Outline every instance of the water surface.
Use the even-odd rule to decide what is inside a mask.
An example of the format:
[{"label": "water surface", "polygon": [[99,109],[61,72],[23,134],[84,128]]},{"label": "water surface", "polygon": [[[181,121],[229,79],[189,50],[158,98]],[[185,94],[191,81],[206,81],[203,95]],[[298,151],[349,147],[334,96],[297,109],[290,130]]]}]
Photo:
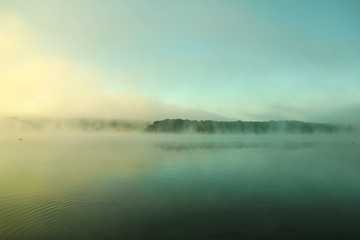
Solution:
[{"label": "water surface", "polygon": [[297,136],[205,135],[175,135],[86,133],[88,134],[28,134],[20,141],[18,136],[0,137],[0,239],[28,240],[37,239],[121,239],[127,240],[160,239],[360,239],[360,151],[358,138],[354,136],[316,135]]}]

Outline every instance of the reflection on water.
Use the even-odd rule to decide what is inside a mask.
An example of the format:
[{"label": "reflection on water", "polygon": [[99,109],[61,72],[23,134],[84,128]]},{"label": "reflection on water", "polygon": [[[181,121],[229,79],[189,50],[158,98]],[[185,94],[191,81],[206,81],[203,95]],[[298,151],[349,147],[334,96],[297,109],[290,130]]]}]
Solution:
[{"label": "reflection on water", "polygon": [[179,151],[183,150],[198,149],[209,149],[207,150],[216,149],[222,149],[226,148],[228,149],[235,148],[239,149],[244,148],[280,148],[290,149],[303,148],[307,148],[315,146],[315,142],[283,142],[279,143],[263,142],[262,141],[256,142],[234,142],[220,141],[218,142],[162,142],[157,144],[156,146],[163,149],[173,151],[177,150]]},{"label": "reflection on water", "polygon": [[197,239],[359,239],[360,209],[360,151],[354,138],[333,139],[311,136],[306,139],[276,136],[244,136],[126,135],[85,134],[81,135],[38,136],[34,135],[25,136],[22,140],[0,138],[0,239],[28,240],[37,239]]}]

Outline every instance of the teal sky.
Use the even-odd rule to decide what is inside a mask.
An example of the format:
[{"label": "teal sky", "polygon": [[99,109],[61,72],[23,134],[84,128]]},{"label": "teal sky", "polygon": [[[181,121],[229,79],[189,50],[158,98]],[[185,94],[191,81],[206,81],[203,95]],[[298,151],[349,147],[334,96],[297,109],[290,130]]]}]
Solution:
[{"label": "teal sky", "polygon": [[[103,1],[87,0],[7,0],[0,2],[3,42],[3,49],[6,53],[0,60],[7,63],[7,74],[1,77],[8,87],[4,92],[7,103],[2,105],[3,114],[52,114],[51,108],[72,115],[87,114],[86,109],[93,109],[93,113],[122,118],[164,118],[173,117],[260,120],[294,119],[310,121],[347,121],[354,122],[360,119],[360,1],[354,0],[299,1],[285,0],[180,0],[107,0]],[[23,72],[24,61],[39,69],[16,79],[18,71]],[[20,93],[9,93],[10,88],[21,92],[28,89],[27,98],[21,99]],[[85,105],[79,110],[69,111],[65,106]],[[9,42],[20,42],[14,51],[8,47]],[[109,108],[109,112],[97,110]],[[42,89],[33,86],[42,84]],[[74,92],[69,95],[67,88]],[[76,95],[82,95],[78,101]],[[29,105],[29,97],[33,103]]]}]

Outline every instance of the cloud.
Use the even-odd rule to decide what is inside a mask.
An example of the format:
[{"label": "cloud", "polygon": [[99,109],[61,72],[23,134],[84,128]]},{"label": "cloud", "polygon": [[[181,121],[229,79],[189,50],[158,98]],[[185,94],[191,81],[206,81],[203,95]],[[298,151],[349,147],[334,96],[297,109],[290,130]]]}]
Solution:
[{"label": "cloud", "polygon": [[49,53],[42,49],[34,34],[30,32],[22,19],[11,13],[2,11],[0,15],[0,80],[1,84],[0,93],[0,114],[7,116],[30,116],[53,117],[92,117],[109,118],[136,119],[181,118],[201,119],[199,118],[222,119],[220,115],[194,109],[188,109],[178,106],[164,103],[155,96],[146,96],[139,91],[131,90],[110,93],[101,86],[100,82],[110,74],[102,69],[98,69],[82,67],[77,63]]},{"label": "cloud", "polygon": [[335,108],[322,113],[318,115],[313,118],[314,121],[323,121],[325,120],[329,122],[342,123],[347,123],[352,124],[359,125],[360,119],[360,104],[353,104],[348,106],[340,108]]},{"label": "cloud", "polygon": [[[281,11],[276,7],[253,5],[252,1],[232,2],[211,1],[205,5],[200,2],[186,1],[173,2],[159,1],[149,3],[142,1],[108,1],[104,3],[84,1],[48,1],[43,0],[25,1],[9,1],[5,5],[14,12],[0,11],[0,115],[15,115],[131,118],[136,119],[197,118],[224,119],[218,115],[210,112],[220,113],[235,119],[250,120],[288,119],[329,121],[325,117],[333,112],[331,119],[341,118],[336,112],[359,103],[358,58],[358,34],[352,30],[356,21],[346,17],[336,27],[344,26],[344,34],[335,34],[335,30],[319,28],[322,24],[303,17],[303,11],[296,11],[289,5],[289,12]],[[338,11],[334,8],[324,20],[325,26]],[[354,44],[346,44],[350,38]],[[301,29],[297,23],[304,22]],[[289,18],[289,14],[298,16]]]},{"label": "cloud", "polygon": [[360,104],[353,103],[353,104],[340,105],[336,105],[336,103],[330,104],[325,106],[323,103],[318,104],[314,102],[315,103],[309,104],[300,104],[282,103],[259,105],[255,107],[249,108],[244,107],[239,109],[239,115],[241,115],[243,120],[254,120],[258,121],[279,120],[298,120],[302,121],[315,122],[347,124],[354,124],[358,125],[360,121]]}]

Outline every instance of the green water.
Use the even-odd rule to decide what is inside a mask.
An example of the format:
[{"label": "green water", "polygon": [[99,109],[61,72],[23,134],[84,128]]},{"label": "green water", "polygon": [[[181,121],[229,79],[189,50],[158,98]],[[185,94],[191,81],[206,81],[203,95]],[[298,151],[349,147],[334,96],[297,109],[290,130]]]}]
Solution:
[{"label": "green water", "polygon": [[17,136],[0,137],[0,240],[79,239],[122,239],[126,240],[157,239],[339,239],[360,239],[360,142],[356,136],[253,136],[177,135],[125,134],[44,134],[23,135],[20,142]]}]

